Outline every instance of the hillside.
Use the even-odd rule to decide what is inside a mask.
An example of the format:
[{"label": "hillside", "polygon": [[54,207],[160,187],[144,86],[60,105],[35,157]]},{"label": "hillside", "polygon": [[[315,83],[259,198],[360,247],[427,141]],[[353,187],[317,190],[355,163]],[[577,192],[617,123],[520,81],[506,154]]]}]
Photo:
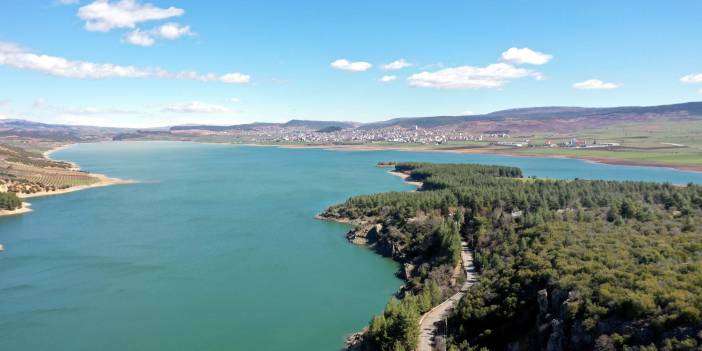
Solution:
[{"label": "hillside", "polygon": [[402,276],[407,280],[407,287],[400,293],[401,301],[392,300],[381,315],[374,317],[363,339],[363,350],[413,350],[417,342],[419,316],[443,300],[453,286],[450,278],[460,253],[460,241],[466,241],[473,251],[480,278],[469,289],[448,321],[448,349],[469,351],[484,348],[492,350],[697,350],[702,340],[702,187],[694,185],[678,187],[663,183],[524,179],[517,168],[457,164],[397,163],[394,170],[409,175],[409,179],[424,183],[419,192],[397,192],[353,197],[342,204],[331,207],[321,216],[357,225],[349,234],[350,241],[361,237],[373,249],[403,264]]},{"label": "hillside", "polygon": [[85,186],[97,183],[99,179],[87,173],[79,171],[70,163],[47,159],[43,154],[20,147],[0,143],[0,192],[10,192],[22,195],[30,195],[38,193],[49,193],[70,188],[76,186]]},{"label": "hillside", "polygon": [[303,128],[316,130],[330,127],[349,128],[354,128],[361,123],[350,122],[328,121],[298,120],[291,120],[285,123],[265,123],[259,122],[244,124],[223,126],[207,125],[188,125],[174,126],[169,129],[173,131],[202,130],[211,131],[244,130],[252,130],[258,128],[272,127],[287,128]]},{"label": "hillside", "polygon": [[[523,108],[505,110],[479,115],[451,116],[419,117],[396,118],[390,120],[366,124],[359,128],[368,130],[396,126],[407,128],[417,126],[423,128],[450,127],[463,128],[467,129],[473,126],[481,126],[496,129],[502,129],[506,128],[514,130],[535,130],[540,126],[542,132],[561,130],[570,126],[575,127],[585,126],[590,128],[594,128],[616,122],[637,121],[659,118],[673,119],[702,118],[702,102],[691,102],[679,104],[652,106],[616,107],[606,108],[560,107],[545,107]],[[559,126],[553,126],[551,122],[557,122]]]},{"label": "hillside", "polygon": [[[601,108],[571,107],[539,107],[508,109],[480,115],[409,117],[398,118],[377,122],[363,124],[356,122],[301,120],[291,120],[285,123],[264,123],[260,122],[227,126],[211,125],[183,125],[173,126],[167,129],[173,131],[203,130],[216,132],[231,130],[245,131],[268,127],[291,128],[304,128],[316,130],[332,127],[338,127],[344,129],[357,128],[361,130],[370,130],[393,127],[413,128],[417,126],[421,128],[452,128],[487,131],[496,130],[549,132],[549,131],[575,131],[586,128],[592,129],[615,123],[634,122],[663,119],[673,121],[702,120],[702,102],[690,102],[678,104],[651,106],[609,107]],[[26,137],[37,137],[76,141],[87,138],[103,138],[121,133],[137,132],[137,129],[47,124],[15,119],[0,120],[0,136],[16,135]]]},{"label": "hillside", "polygon": [[18,119],[0,119],[0,138],[5,139],[40,139],[58,142],[76,142],[106,140],[117,134],[130,131],[132,129],[126,128],[113,128],[94,126],[83,126],[41,123]]}]

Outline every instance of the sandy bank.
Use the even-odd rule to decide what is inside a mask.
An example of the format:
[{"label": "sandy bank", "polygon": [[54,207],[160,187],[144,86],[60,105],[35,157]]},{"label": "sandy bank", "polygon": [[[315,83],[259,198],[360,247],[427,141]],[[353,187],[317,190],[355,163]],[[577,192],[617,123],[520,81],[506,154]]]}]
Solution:
[{"label": "sandy bank", "polygon": [[410,175],[402,172],[394,171],[389,171],[388,173],[401,178],[407,183],[416,187],[419,189],[423,186],[422,182],[413,181],[409,180]]},{"label": "sandy bank", "polygon": [[116,178],[111,178],[101,174],[92,174],[91,172],[90,176],[96,178],[97,182],[92,184],[86,185],[75,186],[64,189],[61,189],[53,191],[43,191],[30,194],[17,194],[18,197],[23,198],[31,198],[64,194],[83,190],[93,188],[124,184],[132,184],[137,182],[135,181],[118,179]]},{"label": "sandy bank", "polygon": [[55,152],[59,151],[68,147],[73,144],[65,144],[67,145],[63,145],[57,146],[51,149],[46,151],[42,154],[45,158],[50,159],[51,159],[50,155]]},{"label": "sandy bank", "polygon": [[24,202],[23,202],[21,207],[17,209],[13,210],[0,210],[0,217],[5,216],[19,215],[22,214],[32,212],[31,205],[30,203]]},{"label": "sandy bank", "polygon": [[[85,185],[73,186],[65,189],[61,189],[53,191],[43,191],[30,194],[17,194],[18,197],[23,199],[30,198],[59,195],[83,190],[93,188],[115,185],[136,183],[135,181],[112,178],[102,174],[90,173],[85,174],[96,180],[94,183]],[[30,204],[25,202],[21,208],[13,211],[0,211],[0,215],[14,215],[31,212]],[[50,159],[50,155],[55,152],[70,146],[71,145],[62,145],[51,149],[43,153],[45,158]],[[73,165],[76,171],[80,170],[79,166],[72,162],[68,162]]]}]

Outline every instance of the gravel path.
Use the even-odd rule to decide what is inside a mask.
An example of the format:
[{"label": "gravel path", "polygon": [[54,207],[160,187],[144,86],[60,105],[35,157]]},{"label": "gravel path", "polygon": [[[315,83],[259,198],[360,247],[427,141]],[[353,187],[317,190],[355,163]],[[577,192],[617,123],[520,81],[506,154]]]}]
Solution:
[{"label": "gravel path", "polygon": [[473,263],[473,257],[466,242],[462,242],[462,263],[466,279],[459,292],[453,295],[448,299],[433,308],[422,316],[419,322],[420,326],[420,334],[417,347],[417,351],[430,351],[434,350],[434,338],[439,327],[450,314],[452,310],[456,307],[459,301],[465,294],[468,288],[475,282],[476,276],[475,269]]}]

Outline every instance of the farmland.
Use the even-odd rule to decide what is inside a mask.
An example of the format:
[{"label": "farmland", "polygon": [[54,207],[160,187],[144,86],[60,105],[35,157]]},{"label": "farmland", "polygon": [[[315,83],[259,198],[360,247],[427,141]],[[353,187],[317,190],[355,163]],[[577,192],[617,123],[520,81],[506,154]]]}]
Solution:
[{"label": "farmland", "polygon": [[69,163],[49,160],[39,153],[5,144],[0,144],[0,190],[24,194],[31,194],[61,190],[76,186],[84,186],[96,183],[98,179],[87,173],[79,171]]}]

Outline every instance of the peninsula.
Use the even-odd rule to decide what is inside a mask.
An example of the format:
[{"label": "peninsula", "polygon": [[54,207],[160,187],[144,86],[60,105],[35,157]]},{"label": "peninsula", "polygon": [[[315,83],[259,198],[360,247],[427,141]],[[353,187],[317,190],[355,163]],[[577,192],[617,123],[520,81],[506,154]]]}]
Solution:
[{"label": "peninsula", "polygon": [[[54,146],[50,149],[43,152],[34,151],[24,143],[18,143],[21,147],[6,143],[0,143],[0,216],[15,215],[31,212],[30,203],[21,201],[23,199],[62,194],[97,187],[130,183],[129,181],[108,177],[104,175],[90,173],[80,170],[77,164],[52,160],[48,157],[52,151],[63,147],[63,145]],[[31,143],[27,144],[35,147],[41,150],[48,145],[40,143]]]},{"label": "peninsula", "polygon": [[[396,163],[393,171],[407,174],[409,180],[423,183],[419,191],[386,193],[354,197],[342,204],[330,207],[319,217],[354,225],[347,238],[402,263],[400,274],[406,284],[361,334],[354,336],[351,348],[366,350],[412,350],[423,347],[429,338],[435,347],[444,345],[450,350],[511,349],[585,350],[590,349],[685,349],[686,345],[699,345],[702,328],[702,254],[702,187],[690,184],[682,187],[661,183],[578,180],[541,180],[524,178],[519,168],[458,164]],[[465,284],[465,249],[472,251],[477,278],[474,284]],[[437,305],[448,311],[433,329],[422,322],[422,314],[434,310]]]}]

